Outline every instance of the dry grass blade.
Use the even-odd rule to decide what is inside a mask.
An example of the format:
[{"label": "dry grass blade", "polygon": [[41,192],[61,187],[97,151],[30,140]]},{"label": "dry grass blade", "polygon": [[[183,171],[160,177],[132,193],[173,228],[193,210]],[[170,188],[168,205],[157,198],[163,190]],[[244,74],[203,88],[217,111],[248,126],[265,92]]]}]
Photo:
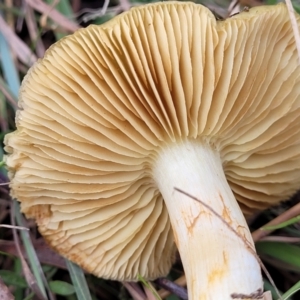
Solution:
[{"label": "dry grass blade", "polygon": [[32,41],[35,46],[36,52],[38,56],[39,57],[43,57],[45,52],[45,48],[41,39],[40,38],[40,34],[37,25],[35,21],[35,18],[33,10],[26,2],[25,5],[25,18],[29,34]]},{"label": "dry grass blade", "polygon": [[0,14],[0,24],[1,32],[5,38],[9,45],[11,49],[14,49],[14,51],[17,57],[25,64],[30,67],[37,59],[33,52],[30,49],[15,33],[6,23]]},{"label": "dry grass blade", "polygon": [[228,16],[229,16],[239,13],[241,9],[240,1],[238,0],[232,0],[228,8]]},{"label": "dry grass blade", "polygon": [[36,10],[52,19],[53,21],[63,28],[68,31],[73,32],[79,29],[81,27],[72,21],[67,18],[52,7],[43,2],[39,0],[26,0],[26,1],[30,6]]},{"label": "dry grass blade", "polygon": [[147,298],[146,296],[138,285],[137,283],[121,282],[128,291],[134,300],[147,300]]},{"label": "dry grass blade", "polygon": [[99,11],[98,9],[95,11],[82,17],[81,20],[81,21],[86,22],[90,21],[96,18],[96,17],[100,17],[106,14],[107,12],[108,7],[110,2],[110,0],[104,0],[103,6]]},{"label": "dry grass blade", "polygon": [[[12,229],[15,245],[21,262],[24,275],[27,283],[34,292],[39,300],[47,300],[46,295],[46,294],[42,292],[39,288],[35,279],[29,267],[21,250],[20,241],[16,229]],[[15,210],[11,209],[11,224],[16,227],[15,220],[14,211]]]},{"label": "dry grass blade", "polygon": [[8,25],[12,28],[14,27],[14,17],[10,10],[9,9],[12,9],[14,5],[13,0],[5,0],[5,4],[8,9],[6,13],[5,15],[6,19]]},{"label": "dry grass blade", "polygon": [[[18,108],[18,101],[14,94],[12,92],[7,85],[1,75],[0,78],[0,90],[6,98],[7,100],[14,109],[17,110]],[[0,167],[2,164],[2,162],[0,162]],[[1,15],[0,17],[1,18]],[[1,20],[0,21],[1,23]]]},{"label": "dry grass blade", "polygon": [[[159,297],[155,296],[154,291],[153,293],[154,287],[149,283],[151,282],[147,283],[151,286],[151,290],[149,287],[143,286],[145,294],[146,294],[147,298],[147,300],[156,300],[160,299],[160,300],[162,299],[158,296]],[[157,292],[156,293],[157,295]]]},{"label": "dry grass blade", "polygon": [[152,284],[140,275],[138,275],[138,280],[141,284],[142,283],[145,294],[146,294],[147,300],[161,300],[161,298],[158,294],[156,289],[154,288]]},{"label": "dry grass blade", "polygon": [[270,241],[274,242],[291,243],[300,243],[300,238],[298,237],[293,237],[277,236],[268,236],[263,238],[259,241]]},{"label": "dry grass blade", "polygon": [[24,230],[29,231],[29,229],[25,227],[20,226],[8,225],[4,224],[0,224],[0,229],[1,227],[3,228],[7,228],[19,230]]},{"label": "dry grass blade", "polygon": [[300,213],[300,203],[299,203],[293,207],[280,215],[262,227],[252,233],[253,240],[256,242],[257,241],[268,235],[274,231],[275,230],[269,230],[261,229],[268,226],[270,226],[277,225],[286,221],[299,215]]},{"label": "dry grass blade", "polygon": [[159,278],[157,281],[159,285],[166,289],[162,289],[158,291],[158,295],[163,299],[169,296],[171,293],[179,297],[184,300],[188,300],[188,297],[187,290],[181,286],[186,286],[186,278],[184,275],[177,279],[173,282],[167,279],[163,278]]},{"label": "dry grass blade", "polygon": [[[30,273],[34,276],[33,280],[34,280],[32,287],[39,292],[47,299],[47,294],[49,299],[50,300],[54,300],[55,298],[53,294],[51,293],[49,285],[47,280],[45,276],[40,262],[28,231],[20,231],[20,235],[24,246],[25,251],[27,255],[27,259],[30,265]],[[19,203],[13,200],[13,204],[11,212],[19,226],[25,226],[25,221],[20,209]],[[48,294],[46,292],[47,289]]]},{"label": "dry grass blade", "polygon": [[285,1],[287,6],[291,22],[292,27],[294,34],[295,41],[298,53],[299,61],[299,65],[300,63],[300,36],[299,29],[295,14],[291,0],[287,0]]},{"label": "dry grass blade", "polygon": [[8,288],[4,283],[1,278],[0,276],[0,299],[3,300],[14,300],[14,296],[13,296]]},{"label": "dry grass blade", "polygon": [[79,266],[72,262],[67,259],[65,259],[66,264],[73,284],[76,294],[78,299],[83,300],[92,300],[87,282],[83,271]]}]

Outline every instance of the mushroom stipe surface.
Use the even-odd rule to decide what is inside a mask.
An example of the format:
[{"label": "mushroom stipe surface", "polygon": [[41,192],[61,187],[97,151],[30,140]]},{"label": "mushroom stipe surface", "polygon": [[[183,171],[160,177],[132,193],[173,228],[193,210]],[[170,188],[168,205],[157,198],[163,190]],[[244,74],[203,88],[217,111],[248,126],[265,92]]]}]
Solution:
[{"label": "mushroom stipe surface", "polygon": [[44,57],[31,68],[24,80],[20,92],[20,108],[16,117],[17,130],[5,137],[6,161],[11,181],[11,194],[21,202],[22,211],[30,218],[35,218],[40,231],[52,248],[97,276],[119,280],[136,280],[138,275],[151,279],[166,275],[174,262],[176,244],[181,256],[187,278],[190,299],[231,299],[231,295],[251,295],[262,288],[262,280],[258,263],[249,250],[223,223],[200,204],[173,190],[175,186],[206,203],[216,211],[254,248],[250,233],[243,215],[265,208],[289,197],[300,187],[300,69],[291,25],[285,5],[253,8],[223,21],[217,21],[208,8],[191,3],[164,2],[134,8],[101,26],[89,26],[59,41],[48,50]]}]

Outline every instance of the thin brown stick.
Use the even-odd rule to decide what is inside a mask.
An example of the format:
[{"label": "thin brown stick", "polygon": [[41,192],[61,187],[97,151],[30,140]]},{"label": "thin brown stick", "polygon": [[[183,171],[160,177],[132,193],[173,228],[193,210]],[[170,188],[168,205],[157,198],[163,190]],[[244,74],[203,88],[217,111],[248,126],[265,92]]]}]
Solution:
[{"label": "thin brown stick", "polygon": [[[143,285],[143,288],[147,298],[147,300],[157,300],[157,298],[154,294],[153,290],[155,290],[155,289],[151,283],[149,281],[148,283],[150,287],[146,287],[148,286]],[[156,292],[157,294],[157,291]]]},{"label": "thin brown stick", "polygon": [[147,299],[145,294],[142,291],[139,286],[135,283],[126,282],[122,282],[125,287],[131,295],[132,296],[134,300],[145,300]]},{"label": "thin brown stick", "polygon": [[269,230],[263,229],[264,227],[277,225],[288,220],[300,215],[300,203],[299,203],[293,207],[280,215],[252,233],[252,237],[255,242],[259,240],[273,232],[275,230]]},{"label": "thin brown stick", "polygon": [[20,226],[13,225],[1,224],[0,225],[0,229],[1,227],[3,228],[7,228],[20,230],[24,230],[29,231],[29,228],[24,227]]},{"label": "thin brown stick", "polygon": [[300,243],[300,237],[296,237],[280,236],[269,236],[262,238],[261,241],[270,241],[274,242],[291,243]]}]

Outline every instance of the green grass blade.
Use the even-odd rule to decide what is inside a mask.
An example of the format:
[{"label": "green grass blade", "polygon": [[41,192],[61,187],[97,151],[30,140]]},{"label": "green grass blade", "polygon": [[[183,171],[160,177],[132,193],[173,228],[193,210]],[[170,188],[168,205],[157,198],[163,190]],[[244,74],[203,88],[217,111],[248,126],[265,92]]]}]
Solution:
[{"label": "green grass blade", "polygon": [[286,228],[285,227],[284,232],[290,235],[291,236],[300,237],[300,231],[298,229],[294,228]]},{"label": "green grass blade", "polygon": [[[66,17],[71,20],[75,20],[71,4],[70,5],[70,1],[65,0],[63,1],[59,1],[55,7],[55,9],[65,16]],[[67,35],[66,34],[59,32],[54,31],[56,32],[54,32],[56,39],[57,41]],[[53,3],[53,0],[47,0],[46,2],[50,5],[54,4]]]},{"label": "green grass blade", "polygon": [[75,293],[75,289],[74,289],[73,285],[70,284],[66,282],[58,280],[53,280],[55,281],[50,281],[49,284],[51,290],[54,294],[63,296],[67,296],[71,295]]},{"label": "green grass blade", "polygon": [[300,270],[300,247],[298,246],[284,243],[274,242],[260,242],[256,243],[256,248],[259,255],[267,255],[285,263],[296,268]]},{"label": "green grass blade", "polygon": [[299,13],[300,13],[300,5],[299,0],[295,0],[297,1],[292,1],[293,6],[296,12]]},{"label": "green grass blade", "polygon": [[280,229],[286,227],[290,225],[292,225],[300,221],[300,215],[297,216],[291,219],[276,225],[272,226],[267,226],[260,228],[263,230],[273,230]]},{"label": "green grass blade", "polygon": [[28,286],[26,281],[21,274],[20,276],[13,271],[7,270],[0,270],[0,275],[2,279],[5,284],[15,286],[13,287],[27,288]]},{"label": "green grass blade", "polygon": [[298,291],[300,290],[300,281],[298,281],[295,285],[290,288],[287,292],[282,295],[283,300],[288,300],[289,298],[290,297]]},{"label": "green grass blade", "polygon": [[157,300],[162,300],[161,298],[155,289],[140,275],[138,275],[138,279],[143,285],[149,289]]},{"label": "green grass blade", "polygon": [[[56,9],[60,12],[65,16],[72,20],[76,19],[74,17],[74,16],[71,4],[70,5],[70,1],[59,1],[57,5],[56,4]],[[50,0],[46,1],[50,4],[53,2]]]},{"label": "green grass blade", "polygon": [[35,294],[34,293],[30,293],[27,297],[22,300],[30,300],[34,299]]},{"label": "green grass blade", "polygon": [[[22,264],[20,259],[19,258],[15,258],[14,261],[14,273],[17,275],[22,274]],[[24,292],[24,288],[19,287],[15,287],[14,290],[14,294],[15,300],[23,300],[24,296],[23,298]],[[25,281],[27,287],[27,283],[25,279],[25,278],[22,279]]]},{"label": "green grass blade", "polygon": [[[20,232],[21,237],[28,259],[31,269],[33,273],[38,286],[43,296],[47,299],[46,289],[45,286],[49,287],[48,286],[48,285],[43,272],[38,258],[33,245],[28,231],[22,230]],[[21,215],[19,203],[16,201],[14,201],[14,206],[16,221],[19,226],[24,226],[22,219],[22,215]]]},{"label": "green grass blade", "polygon": [[83,270],[77,265],[66,259],[66,263],[68,268],[75,291],[78,299],[83,300],[92,300],[88,286],[85,277]]}]

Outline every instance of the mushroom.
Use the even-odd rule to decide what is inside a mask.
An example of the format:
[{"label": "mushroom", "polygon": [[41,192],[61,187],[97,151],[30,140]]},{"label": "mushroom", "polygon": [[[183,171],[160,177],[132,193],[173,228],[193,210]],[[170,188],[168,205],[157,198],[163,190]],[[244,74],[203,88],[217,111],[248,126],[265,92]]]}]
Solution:
[{"label": "mushroom", "polygon": [[[11,182],[11,194],[21,202],[22,211],[30,218],[35,218],[41,233],[53,248],[88,271],[100,277],[122,280],[137,280],[138,274],[150,280],[167,274],[174,260],[175,243],[179,251],[187,278],[190,299],[223,299],[259,297],[263,288],[259,263],[253,254],[254,246],[244,215],[265,208],[291,196],[300,185],[300,96],[300,71],[293,34],[286,7],[282,4],[270,7],[257,7],[223,21],[216,21],[212,13],[205,7],[191,3],[163,2],[134,8],[101,26],[91,26],[61,40],[49,49],[44,58],[33,66],[24,80],[20,92],[20,110],[16,116],[17,131],[6,136],[7,165]],[[231,228],[200,203],[173,189],[181,189],[199,199],[220,215]],[[230,228],[240,234],[235,235]]]}]

